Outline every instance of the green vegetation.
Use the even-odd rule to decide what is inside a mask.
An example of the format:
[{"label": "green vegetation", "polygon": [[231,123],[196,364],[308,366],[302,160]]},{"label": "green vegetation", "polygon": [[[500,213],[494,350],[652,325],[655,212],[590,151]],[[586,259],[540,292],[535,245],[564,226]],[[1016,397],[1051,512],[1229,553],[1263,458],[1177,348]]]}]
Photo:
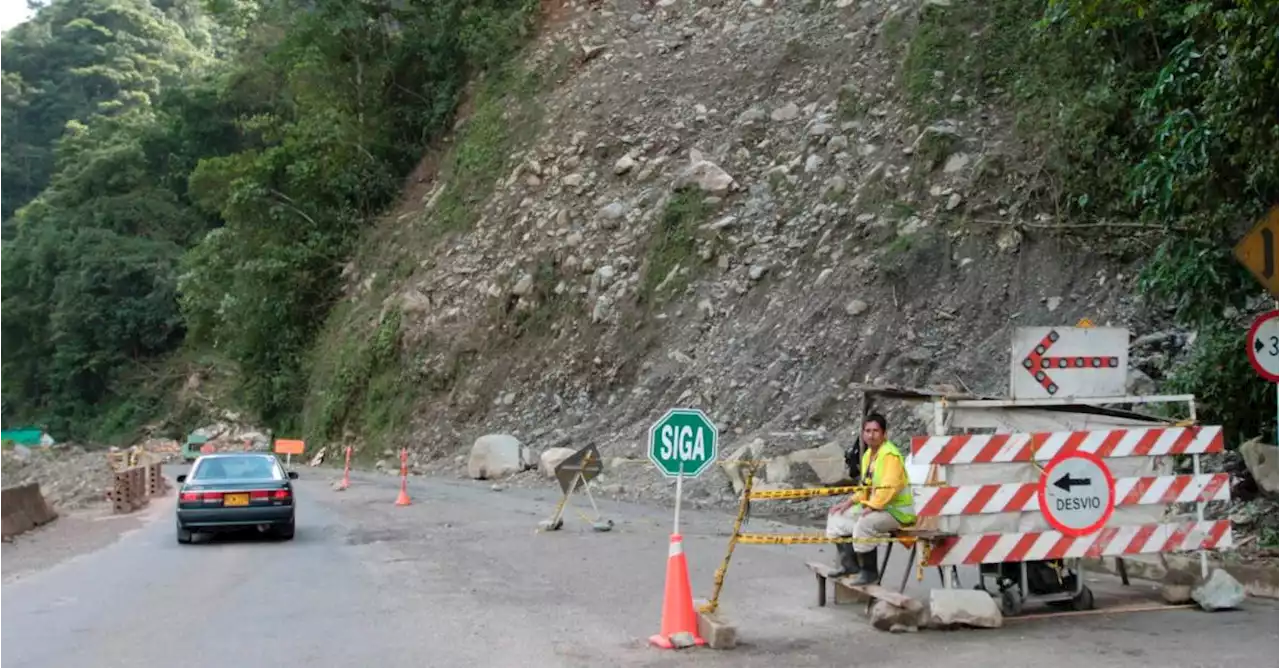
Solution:
[{"label": "green vegetation", "polygon": [[[703,194],[695,189],[685,189],[675,194],[667,201],[660,218],[658,227],[650,241],[638,293],[640,303],[651,304],[660,298],[659,287],[668,295],[679,294],[688,286],[691,274],[698,269],[702,262],[697,255],[697,229],[711,213],[711,208],[706,202]],[[676,274],[667,280],[674,270]]]},{"label": "green vegetation", "polygon": [[344,427],[360,429],[362,433],[378,431],[385,423],[399,421],[410,407],[409,395],[402,383],[406,371],[400,352],[401,318],[399,310],[392,309],[371,328],[364,327],[339,339],[336,348],[322,347],[312,361],[311,394],[303,422],[305,437],[325,442],[342,438]]},{"label": "green vegetation", "polygon": [[[532,70],[517,62],[498,63],[484,75],[470,101],[469,112],[451,150],[444,157],[438,180],[444,184],[433,208],[415,221],[407,234],[401,221],[391,221],[371,230],[358,245],[364,249],[359,266],[372,270],[375,278],[368,293],[355,302],[332,309],[318,338],[310,362],[303,366],[310,370],[303,410],[302,432],[306,438],[327,442],[351,432],[372,443],[392,443],[405,434],[417,400],[450,387],[462,369],[462,358],[453,358],[444,369],[423,368],[429,354],[443,354],[422,343],[415,344],[413,355],[397,346],[377,348],[377,340],[387,341],[392,315],[381,315],[394,279],[407,279],[417,266],[408,249],[422,247],[445,234],[468,230],[475,224],[496,183],[510,174],[522,147],[540,129],[541,109],[534,96],[551,78],[560,76],[564,52],[556,52],[547,70]],[[556,283],[553,266],[546,261],[536,267],[532,308],[503,312],[499,321],[504,332],[514,337],[544,333],[569,299],[552,293]],[[368,332],[375,327],[378,333],[371,342]],[[400,315],[393,320],[398,329]]]},{"label": "green vegetation", "polygon": [[[563,46],[543,72],[516,65],[536,16],[533,0],[53,0],[3,40],[2,239],[3,423],[41,425],[60,440],[125,438],[167,412],[177,435],[197,421],[195,403],[177,400],[193,373],[215,380],[195,394],[218,392],[275,431],[328,441],[352,431],[369,440],[400,434],[422,392],[444,391],[465,368],[467,352],[435,350],[401,321],[395,288],[419,269],[412,244],[472,227],[497,182],[511,174],[523,144],[539,127],[538,89],[559,78],[573,51]],[[1276,2],[1155,0],[995,0],[926,7],[914,34],[903,11],[884,25],[885,40],[905,50],[901,87],[924,125],[974,100],[1016,112],[1018,131],[1043,153],[1034,169],[1065,219],[1137,222],[1159,232],[1118,240],[1151,252],[1143,293],[1166,301],[1200,333],[1197,356],[1170,383],[1204,398],[1203,418],[1226,424],[1241,437],[1276,433],[1271,388],[1244,369],[1238,322],[1220,322],[1227,307],[1241,312],[1260,290],[1229,255],[1237,236],[1276,200]],[[646,251],[639,299],[646,306],[683,291],[700,267],[698,229],[712,211],[698,193],[673,196]],[[454,123],[464,96],[471,107],[457,142],[440,165],[445,185],[430,215],[400,226],[374,224],[400,194],[405,176]],[[501,331],[515,337],[548,332],[562,309],[554,263],[539,259],[524,306],[503,303]],[[375,257],[376,276],[354,302],[340,301],[344,268],[359,247]],[[841,118],[860,118],[872,97],[847,86],[838,99]],[[792,40],[782,66],[803,65],[814,56],[804,40]],[[875,183],[861,193],[862,202],[894,206],[889,186]],[[950,147],[926,144],[919,159],[936,162]]]},{"label": "green vegetation", "polygon": [[1201,2],[1182,0],[993,0],[928,8],[905,55],[901,86],[920,120],[928,123],[956,110],[950,99],[958,92],[1015,112],[1020,133],[1043,151],[1040,169],[1047,178],[1049,195],[1065,218],[1106,225],[1110,221],[1137,222],[1157,230],[1152,235],[1137,236],[1129,226],[1117,241],[1152,253],[1141,280],[1143,293],[1171,304],[1180,320],[1200,331],[1194,360],[1176,372],[1169,385],[1199,395],[1204,405],[1200,418],[1228,426],[1234,443],[1256,435],[1276,437],[1274,389],[1249,370],[1244,358],[1243,327],[1222,317],[1227,308],[1243,309],[1261,290],[1230,255],[1235,242],[1277,199],[1277,4],[1276,0]]},{"label": "green vegetation", "polygon": [[510,174],[513,151],[536,130],[540,110],[533,98],[541,83],[539,75],[516,64],[497,72],[484,84],[476,99],[473,111],[459,135],[457,144],[442,175],[446,186],[428,222],[434,230],[447,232],[469,228],[478,216],[479,206],[487,200],[496,182]]},{"label": "green vegetation", "polygon": [[[526,0],[460,0],[356,3],[345,0],[214,0],[202,8],[188,0],[56,0],[4,36],[4,102],[3,421],[44,424],[60,438],[123,436],[154,415],[173,383],[143,392],[142,377],[183,378],[183,349],[212,351],[235,371],[234,399],[277,431],[296,429],[310,379],[307,363],[340,288],[340,269],[369,225],[398,196],[402,180],[434,138],[450,128],[463,87],[473,76],[508,63],[531,31],[534,4]],[[375,390],[393,385],[380,352],[351,352],[351,363]]]}]

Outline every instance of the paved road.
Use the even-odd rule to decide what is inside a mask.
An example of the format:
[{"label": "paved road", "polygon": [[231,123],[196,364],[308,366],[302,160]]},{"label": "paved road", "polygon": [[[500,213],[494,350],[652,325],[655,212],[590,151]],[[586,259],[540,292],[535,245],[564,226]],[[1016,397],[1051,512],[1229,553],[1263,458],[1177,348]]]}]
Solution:
[{"label": "paved road", "polygon": [[[802,563],[809,558],[829,558],[815,547],[738,547],[722,597],[722,608],[738,625],[742,644],[730,653],[703,649],[676,654],[646,647],[646,638],[658,630],[670,513],[667,509],[605,503],[601,507],[618,523],[613,533],[596,534],[573,512],[560,533],[536,534],[536,522],[550,513],[556,499],[551,491],[491,490],[486,483],[414,479],[410,484],[413,506],[395,507],[396,479],[359,473],[352,489],[338,494],[329,488],[333,473],[302,468],[299,526],[292,543],[228,538],[189,546],[174,541],[171,497],[153,504],[149,521],[107,547],[43,570],[9,578],[2,591],[5,668],[88,666],[99,668],[181,665],[185,668],[288,665],[327,667],[520,666],[805,666],[874,665],[880,668],[1009,664],[1056,668],[1160,665],[1181,667],[1277,665],[1277,608],[1273,602],[1249,601],[1246,610],[1212,614],[1188,610],[1008,621],[1004,629],[891,635],[872,630],[852,606],[816,608],[813,581]],[[695,595],[707,595],[725,546],[730,519],[717,513],[687,512],[682,518]],[[1090,583],[1105,604],[1122,591],[1112,581],[1097,579]],[[752,530],[774,531],[770,523],[755,521]],[[936,574],[912,588],[936,584]],[[974,576],[962,573],[962,584],[972,586]]]}]

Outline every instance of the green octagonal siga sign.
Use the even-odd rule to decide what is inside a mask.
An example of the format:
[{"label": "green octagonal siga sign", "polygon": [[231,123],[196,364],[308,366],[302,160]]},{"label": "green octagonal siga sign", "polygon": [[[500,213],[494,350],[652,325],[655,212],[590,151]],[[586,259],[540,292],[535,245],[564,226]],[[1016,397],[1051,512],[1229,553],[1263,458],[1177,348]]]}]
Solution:
[{"label": "green octagonal siga sign", "polygon": [[648,457],[666,477],[697,477],[717,459],[718,430],[714,424],[700,409],[672,409],[650,427]]}]

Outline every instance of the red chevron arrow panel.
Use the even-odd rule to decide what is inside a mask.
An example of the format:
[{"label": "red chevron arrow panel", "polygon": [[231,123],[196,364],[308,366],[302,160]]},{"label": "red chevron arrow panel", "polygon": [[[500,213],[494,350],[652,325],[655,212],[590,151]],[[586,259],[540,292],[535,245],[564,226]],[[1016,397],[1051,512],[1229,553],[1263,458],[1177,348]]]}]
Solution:
[{"label": "red chevron arrow panel", "polygon": [[1011,351],[1010,383],[1011,395],[1014,399],[1037,398],[1063,398],[1112,397],[1124,395],[1128,361],[1128,330],[1121,328],[1068,327],[1023,327],[1016,330]]}]

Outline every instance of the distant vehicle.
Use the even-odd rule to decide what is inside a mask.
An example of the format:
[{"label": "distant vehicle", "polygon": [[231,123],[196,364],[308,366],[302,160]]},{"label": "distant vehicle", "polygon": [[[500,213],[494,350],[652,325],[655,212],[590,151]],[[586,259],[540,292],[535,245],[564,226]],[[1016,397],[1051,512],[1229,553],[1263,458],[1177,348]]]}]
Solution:
[{"label": "distant vehicle", "polygon": [[285,540],[293,539],[295,529],[295,500],[292,480],[299,478],[296,472],[286,471],[277,456],[271,453],[234,452],[207,454],[197,458],[189,474],[176,476],[180,486],[176,514],[176,529],[178,543],[191,543],[194,533],[208,533],[254,527]]},{"label": "distant vehicle", "polygon": [[202,434],[192,433],[188,437],[182,447],[182,459],[188,463],[192,462],[199,457],[203,446],[209,441],[209,437]]}]

